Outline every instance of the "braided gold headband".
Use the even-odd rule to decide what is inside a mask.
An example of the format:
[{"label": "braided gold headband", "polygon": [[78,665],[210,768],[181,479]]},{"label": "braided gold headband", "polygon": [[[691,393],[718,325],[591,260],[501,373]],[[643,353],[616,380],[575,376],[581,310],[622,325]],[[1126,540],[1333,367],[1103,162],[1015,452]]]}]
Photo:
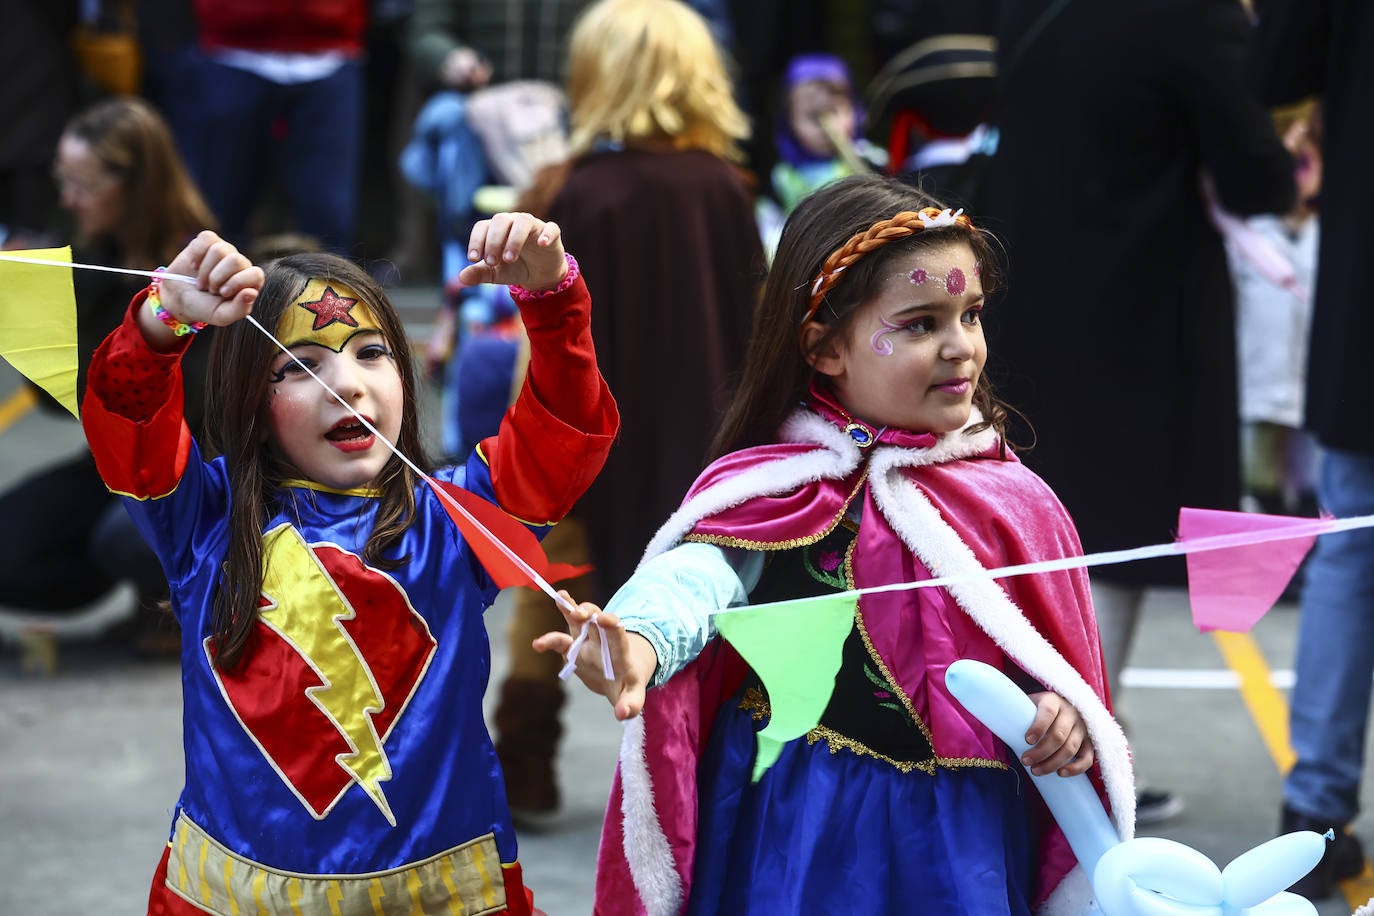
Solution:
[{"label": "braided gold headband", "polygon": [[962,209],[956,211],[927,207],[917,211],[902,211],[890,218],[875,222],[867,229],[856,233],[827,258],[811,286],[809,306],[801,322],[802,327],[812,319],[828,292],[834,287],[843,271],[865,255],[891,242],[907,238],[923,230],[959,225],[971,231],[976,230],[971,220]]}]

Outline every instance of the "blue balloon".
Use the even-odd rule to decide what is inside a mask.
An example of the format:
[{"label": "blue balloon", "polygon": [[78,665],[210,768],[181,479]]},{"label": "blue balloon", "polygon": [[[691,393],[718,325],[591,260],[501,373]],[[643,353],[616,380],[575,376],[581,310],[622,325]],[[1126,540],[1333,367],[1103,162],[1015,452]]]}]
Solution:
[{"label": "blue balloon", "polygon": [[[1314,868],[1324,852],[1325,838],[1307,831],[1280,836],[1244,853],[1222,870],[1203,854],[1175,841],[1149,837],[1120,841],[1087,775],[1067,777],[1050,774],[1031,777],[1092,883],[1097,902],[1104,916],[1318,916],[1315,907],[1304,898],[1282,891]],[[945,682],[951,694],[1019,756],[1030,747],[1023,737],[1035,718],[1035,704],[1001,672],[985,663],[964,659],[949,665]]]},{"label": "blue balloon", "polygon": [[[1031,746],[1023,739],[1035,717],[1035,706],[1028,696],[1000,671],[982,662],[962,658],[952,663],[946,671],[946,685],[952,695],[972,714],[1009,746],[1018,759]],[[1090,877],[1102,855],[1121,841],[1086,773],[1065,778],[1052,773],[1031,778],[1065,835],[1078,860]]]}]

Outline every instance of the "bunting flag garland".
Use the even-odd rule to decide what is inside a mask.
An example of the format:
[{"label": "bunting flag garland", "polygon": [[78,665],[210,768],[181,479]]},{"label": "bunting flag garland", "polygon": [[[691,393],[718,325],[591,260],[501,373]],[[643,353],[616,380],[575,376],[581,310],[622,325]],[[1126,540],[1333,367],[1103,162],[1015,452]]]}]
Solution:
[{"label": "bunting flag garland", "polygon": [[[76,310],[71,271],[71,248],[64,247],[15,252],[0,265],[0,355],[20,373],[48,392],[74,416],[78,415],[77,395],[78,349],[76,330]],[[52,270],[50,266],[66,266],[65,270]]]},{"label": "bunting flag garland", "polygon": [[[759,733],[755,780],[777,759],[783,745],[815,727],[828,702],[859,596],[870,593],[945,586],[972,579],[992,579],[1186,554],[1194,622],[1199,629],[1248,630],[1276,601],[1318,534],[1374,527],[1374,516],[1337,519],[1307,519],[1185,508],[1180,511],[1179,539],[1171,543],[1035,562],[955,576],[896,583],[799,600],[709,611],[720,633],[742,655],[767,686],[772,713],[769,725]],[[151,272],[71,263],[69,248],[0,253],[0,356],[76,413],[77,342],[71,269],[83,268],[152,276]],[[581,574],[589,568],[549,563],[533,533],[498,507],[459,486],[430,479],[363,417],[353,414],[430,486],[494,582],[501,588],[514,585],[536,587],[566,605],[549,583]],[[290,351],[250,315],[246,319],[289,355]],[[348,404],[304,364],[299,365],[347,408]],[[194,282],[194,278],[166,274],[163,279]],[[606,677],[615,676],[603,656]]]},{"label": "bunting flag garland", "polygon": [[[72,263],[70,248],[0,252],[0,354],[23,375],[48,390],[77,416],[76,389],[77,367],[76,309],[70,272],[76,268],[150,277],[159,275],[152,271]],[[492,504],[456,486],[433,480],[301,361],[295,362],[432,488],[494,582],[500,586],[519,585],[541,589],[558,603],[565,603],[549,583],[583,574],[592,567],[549,563],[533,533]],[[245,319],[294,360],[294,354],[251,315]],[[161,279],[195,283],[195,277],[163,273]]]},{"label": "bunting flag garland", "polygon": [[765,684],[770,704],[770,723],[756,735],[758,748],[752,778],[756,783],[779,756],[784,745],[815,728],[829,701],[840,666],[843,643],[854,624],[857,597],[849,592],[735,610],[716,618],[717,628]]},{"label": "bunting flag garland", "polygon": [[1180,509],[1179,538],[1184,543],[1212,536],[1246,532],[1283,533],[1289,535],[1280,540],[1211,551],[1189,552],[1186,557],[1190,601],[1194,623],[1200,631],[1223,630],[1246,633],[1277,602],[1317,537],[1312,519],[1189,508]]},{"label": "bunting flag garland", "polygon": [[[492,580],[501,588],[516,586],[539,588],[540,584],[525,571],[528,567],[549,583],[577,577],[591,571],[591,566],[549,562],[534,534],[527,528],[497,506],[475,494],[451,483],[428,478],[427,482],[439,493],[447,493],[453,501],[446,500],[440,495],[440,503],[461,532]],[[496,542],[500,542],[524,562],[524,568],[498,547]],[[453,502],[465,509],[467,514],[462,513]],[[474,519],[482,525],[483,531],[474,523]]]}]

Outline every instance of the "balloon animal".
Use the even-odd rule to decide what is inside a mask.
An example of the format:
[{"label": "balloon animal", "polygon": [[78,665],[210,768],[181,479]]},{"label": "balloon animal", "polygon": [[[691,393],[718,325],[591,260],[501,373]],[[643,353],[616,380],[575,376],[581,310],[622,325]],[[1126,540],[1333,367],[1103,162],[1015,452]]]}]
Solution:
[{"label": "balloon animal", "polygon": [[[1148,837],[1121,841],[1086,774],[1068,777],[1051,774],[1031,777],[1091,881],[1102,916],[1316,916],[1317,910],[1308,900],[1283,890],[1313,869],[1323,854],[1327,837],[1306,830],[1277,837],[1237,857],[1223,870],[1197,850],[1167,839]],[[1013,682],[992,666],[966,659],[952,663],[946,673],[946,686],[960,703],[1011,748],[1018,759],[1029,747],[1023,737],[1034,719],[1035,705]]]}]

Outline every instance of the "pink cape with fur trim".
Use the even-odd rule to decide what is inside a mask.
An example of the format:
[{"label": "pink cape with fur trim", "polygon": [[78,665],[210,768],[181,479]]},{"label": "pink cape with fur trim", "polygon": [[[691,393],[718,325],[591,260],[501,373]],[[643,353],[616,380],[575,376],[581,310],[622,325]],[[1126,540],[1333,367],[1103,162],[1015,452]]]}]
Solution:
[{"label": "pink cape with fur trim", "polygon": [[[976,566],[989,568],[1082,553],[1071,520],[1046,485],[1012,456],[1000,457],[995,436],[970,437],[952,453],[934,437],[886,433],[870,456],[862,455],[831,424],[813,414],[799,414],[789,424],[791,442],[739,451],[716,462],[702,475],[680,510],[650,546],[650,556],[682,538],[771,545],[827,531],[852,497],[865,500],[853,568],[857,587],[949,575]],[[1083,712],[1104,767],[1113,769],[1108,785],[1122,835],[1131,833],[1130,767],[1124,741],[1105,704],[1105,678],[1085,573],[1082,569],[939,589],[885,593],[861,598],[860,611],[874,648],[933,733],[936,757],[996,757],[998,741],[944,690],[944,666],[959,657],[974,657],[1002,668],[1003,653],[1028,674],[1065,697]],[[717,639],[697,659],[661,687],[650,690],[641,719],[627,724],[601,842],[596,897],[597,914],[677,914],[690,895],[697,829],[696,767],[721,704],[739,685],[746,667],[729,646]],[[1076,912],[1084,891],[1059,887],[1076,863],[1061,832],[1053,826],[1042,839],[1037,906],[1044,912]],[[943,620],[949,627],[935,636],[927,621]]]}]

